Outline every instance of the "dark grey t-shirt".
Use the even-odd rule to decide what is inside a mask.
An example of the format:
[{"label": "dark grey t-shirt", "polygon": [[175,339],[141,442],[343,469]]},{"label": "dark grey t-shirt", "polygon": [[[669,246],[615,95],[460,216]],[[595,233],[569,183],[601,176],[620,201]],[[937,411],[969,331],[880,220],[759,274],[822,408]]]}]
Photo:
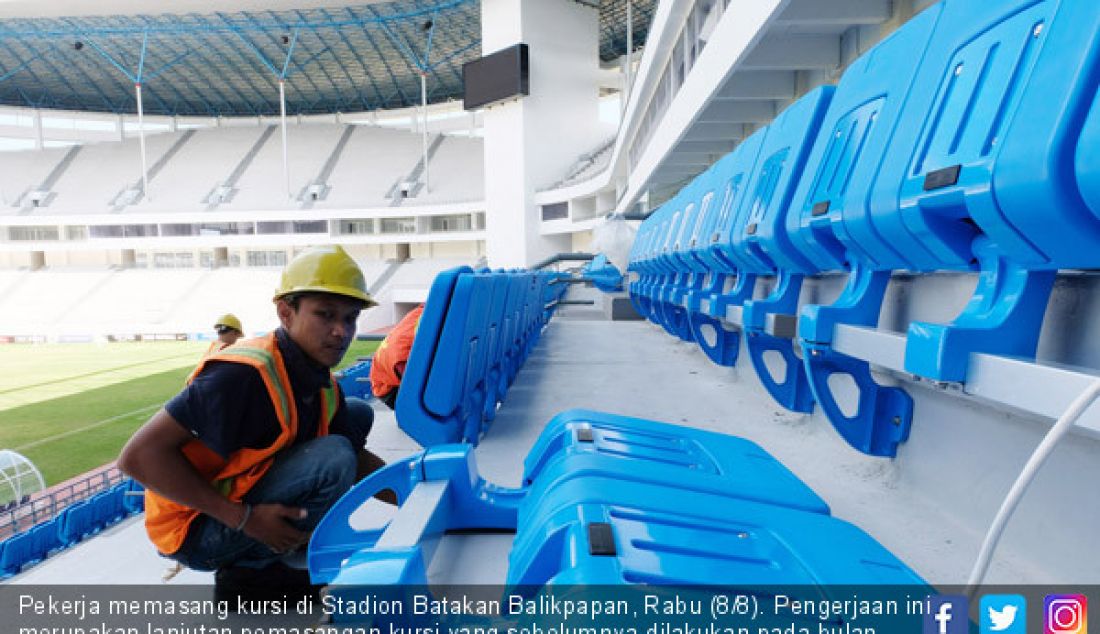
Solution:
[{"label": "dark grey t-shirt", "polygon": [[[243,448],[262,448],[270,445],[278,435],[280,428],[273,404],[259,372],[253,367],[238,363],[209,361],[201,373],[182,391],[165,405],[167,412],[211,450],[224,458]],[[295,445],[315,437],[321,413],[321,389],[330,385],[330,371],[311,362],[282,328],[276,330],[277,344],[283,356],[298,412],[299,425]],[[342,392],[339,405],[330,427],[330,433],[344,435],[358,448],[364,445],[366,434],[350,421]]]}]

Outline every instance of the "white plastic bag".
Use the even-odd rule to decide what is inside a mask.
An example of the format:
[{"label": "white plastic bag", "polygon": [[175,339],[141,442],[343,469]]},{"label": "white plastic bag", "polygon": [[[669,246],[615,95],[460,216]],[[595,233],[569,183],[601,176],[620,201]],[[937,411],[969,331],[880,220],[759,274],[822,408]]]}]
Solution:
[{"label": "white plastic bag", "polygon": [[626,272],[630,254],[637,231],[629,224],[621,214],[613,214],[593,230],[592,251],[605,254],[610,262],[624,275]]}]

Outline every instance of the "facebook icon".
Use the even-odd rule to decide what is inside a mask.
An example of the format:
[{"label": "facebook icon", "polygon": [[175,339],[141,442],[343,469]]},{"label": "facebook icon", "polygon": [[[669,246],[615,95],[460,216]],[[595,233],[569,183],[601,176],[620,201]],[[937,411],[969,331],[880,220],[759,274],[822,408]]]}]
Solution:
[{"label": "facebook icon", "polygon": [[967,634],[969,630],[968,600],[965,596],[947,595],[931,596],[926,605],[927,609],[924,614],[922,634]]}]

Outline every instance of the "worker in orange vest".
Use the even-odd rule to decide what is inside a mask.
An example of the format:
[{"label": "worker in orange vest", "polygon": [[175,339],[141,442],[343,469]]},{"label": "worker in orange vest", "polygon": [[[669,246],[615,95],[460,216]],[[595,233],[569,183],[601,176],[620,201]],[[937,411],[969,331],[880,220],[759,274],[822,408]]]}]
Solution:
[{"label": "worker in orange vest", "polygon": [[370,375],[371,389],[375,396],[393,410],[424,306],[419,305],[403,317],[383,341],[373,356]]},{"label": "worker in orange vest", "polygon": [[216,570],[215,596],[221,599],[296,596],[312,592],[307,571],[285,566],[281,556],[306,544],[311,531],[332,504],[359,478],[385,464],[364,447],[374,416],[369,406],[355,398],[346,402],[331,374],[354,338],[359,312],[377,304],[367,292],[363,273],[341,247],[308,248],[287,264],[274,300],[281,327],[264,337],[242,340],[202,360],[189,379],[187,387],[138,430],[123,449],[118,465],[146,487],[146,529],[159,553],[196,570]]},{"label": "worker in orange vest", "polygon": [[217,335],[217,340],[211,347],[207,354],[212,353],[234,344],[238,340],[244,336],[243,327],[240,320],[236,316],[231,313],[227,313],[218,318],[214,325],[214,328]]}]

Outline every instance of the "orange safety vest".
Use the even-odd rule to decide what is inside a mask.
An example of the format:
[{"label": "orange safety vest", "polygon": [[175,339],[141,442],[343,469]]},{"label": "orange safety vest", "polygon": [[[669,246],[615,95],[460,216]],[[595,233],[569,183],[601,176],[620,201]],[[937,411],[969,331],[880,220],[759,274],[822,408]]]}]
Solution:
[{"label": "orange safety vest", "polygon": [[[298,414],[289,378],[274,332],[260,338],[244,340],[204,358],[188,379],[189,384],[211,360],[240,363],[256,368],[260,374],[273,404],[281,431],[270,446],[262,448],[242,448],[232,454],[227,461],[196,439],[187,442],[182,448],[183,454],[200,474],[231,500],[239,502],[270,468],[276,454],[294,443],[298,432]],[[200,513],[146,489],[145,500],[146,528],[151,540],[160,552],[171,555],[180,549],[190,525]],[[331,387],[321,389],[321,415],[316,436],[325,436],[339,404],[339,394],[336,380],[331,380]]]},{"label": "orange safety vest", "polygon": [[408,313],[387,336],[373,356],[370,377],[372,393],[377,397],[382,397],[400,386],[402,376],[410,354],[424,306],[420,305]]},{"label": "orange safety vest", "polygon": [[214,355],[229,346],[218,340],[212,342],[203,356],[203,360],[204,360]]}]

